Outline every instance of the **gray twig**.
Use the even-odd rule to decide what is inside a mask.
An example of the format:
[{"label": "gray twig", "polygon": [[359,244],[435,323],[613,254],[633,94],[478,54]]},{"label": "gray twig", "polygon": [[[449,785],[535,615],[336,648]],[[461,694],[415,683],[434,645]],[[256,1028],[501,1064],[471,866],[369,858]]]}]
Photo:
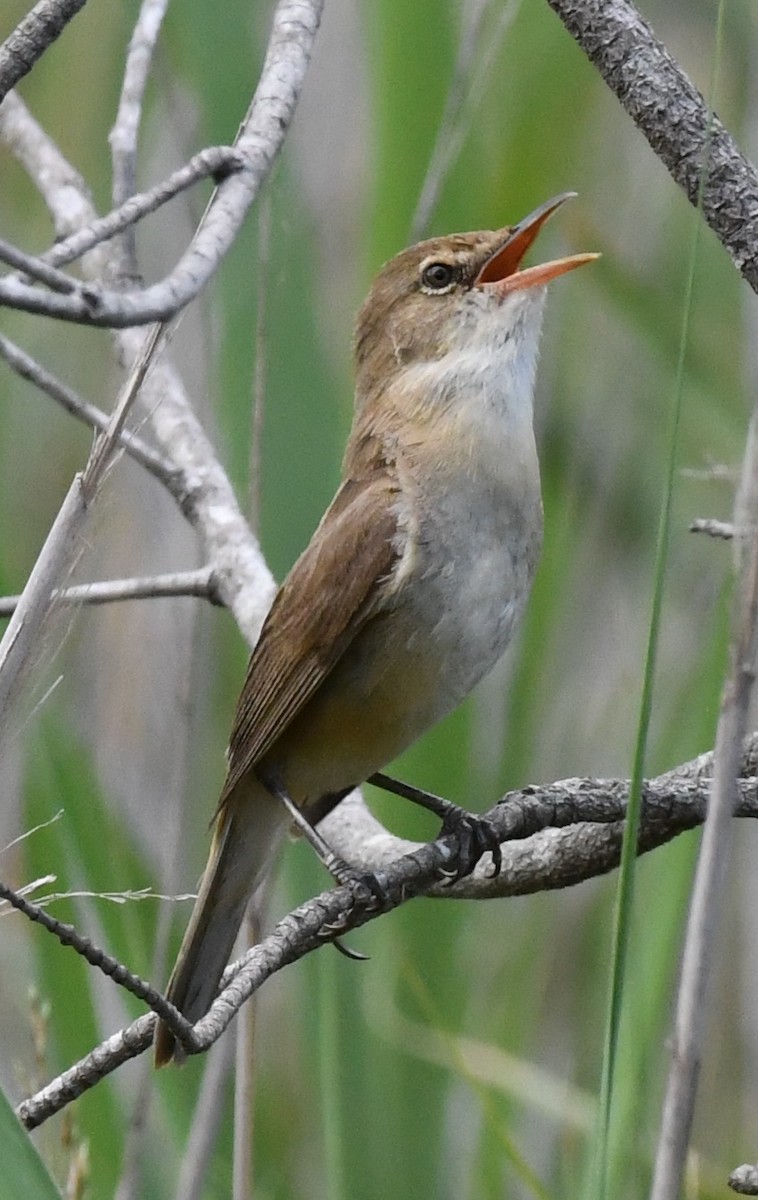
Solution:
[{"label": "gray twig", "polygon": [[[451,886],[438,883],[440,869],[449,865],[454,848],[448,838],[422,845],[398,840],[376,823],[377,835],[359,841],[348,798],[339,808],[348,808],[346,817],[329,827],[330,842],[341,856],[351,849],[354,868],[377,870],[388,892],[384,912],[421,893],[440,897],[486,899],[565,887],[609,871],[618,863],[629,782],[571,779],[543,788],[528,788],[509,794],[488,814],[504,842],[503,868],[498,878],[489,877],[487,862],[482,862],[471,876]],[[307,902],[281,920],[272,933],[227,970],[222,983],[224,990],[210,1011],[189,1033],[170,1016],[170,1023],[190,1051],[199,1054],[220,1036],[244,1001],[274,973],[336,937],[379,916],[374,896],[359,883],[327,892]],[[705,816],[714,755],[708,753],[644,785],[639,850],[645,852],[702,823]],[[18,1116],[29,1129],[38,1126],[125,1061],[148,1048],[155,1018],[148,1016],[114,1036],[18,1107]],[[735,816],[758,817],[756,774],[758,767],[758,734],[753,734],[744,747]],[[332,834],[345,825],[349,832],[339,845]]]},{"label": "gray twig", "polygon": [[722,521],[712,518],[694,518],[688,529],[692,532],[703,532],[712,537],[724,540],[729,540],[733,538],[734,528],[732,523]]},{"label": "gray twig", "polygon": [[[82,398],[75,391],[55,377],[50,372],[4,335],[0,334],[0,357],[18,374],[32,383],[58,403],[77,419],[94,429],[104,431],[108,426],[110,419],[109,415]],[[136,434],[124,429],[119,436],[120,443],[131,456],[164,484],[174,496],[180,488],[179,473],[170,460],[159,453]]]},{"label": "gray twig", "polygon": [[0,103],[6,95],[32,68],[36,62],[60,35],[67,24],[83,7],[87,0],[40,0],[17,26],[0,47]]},{"label": "gray twig", "polygon": [[[233,490],[200,421],[196,417],[178,375],[164,362],[151,372],[143,391],[142,403],[158,444],[176,466],[176,481],[172,493],[200,537],[202,559],[212,565],[220,597],[250,644],[254,643],[273,595],[274,584],[259,548],[240,511]],[[0,132],[33,180],[51,213],[58,236],[65,237],[94,222],[95,212],[86,186],[17,95],[11,93],[0,108]],[[140,351],[145,333],[135,328],[115,335],[120,360],[128,366]],[[108,250],[99,244],[82,260],[85,273],[103,275],[113,271]]]},{"label": "gray twig", "polygon": [[280,150],[298,102],[319,24],[324,0],[279,0],[263,71],[256,92],[235,144],[242,168],[219,184],[198,233],[171,274],[160,282],[141,290],[124,291],[91,284],[67,296],[42,291],[13,276],[0,280],[0,304],[84,324],[120,328],[168,320],[195,298],[207,283],[234,242],[245,217]]},{"label": "gray twig", "polygon": [[78,933],[73,926],[59,921],[53,917],[42,907],[27,900],[23,895],[0,882],[0,899],[5,901],[32,921],[41,925],[58,939],[62,945],[73,949],[89,963],[139,999],[145,1002],[157,1013],[164,1015],[175,1024],[177,1016],[183,1020],[171,1004],[151,985],[132,973],[117,960],[98,947],[88,938]]},{"label": "gray twig", "polygon": [[730,1175],[728,1181],[729,1187],[737,1193],[745,1195],[758,1196],[758,1164],[744,1164],[735,1169]]},{"label": "gray twig", "polygon": [[[122,601],[183,596],[208,599],[213,603],[220,603],[215,589],[212,572],[208,567],[200,569],[146,577],[138,577],[95,582],[54,590],[50,599],[55,603],[93,606]],[[0,597],[0,619],[12,615],[21,599],[21,595]]]},{"label": "gray twig", "polygon": [[70,294],[81,286],[78,282],[63,272],[58,270],[41,258],[28,254],[0,238],[0,261],[4,262],[34,279],[63,294]]},{"label": "gray twig", "polygon": [[242,160],[234,146],[211,146],[200,151],[162,182],[143,192],[134,195],[102,217],[93,216],[83,227],[63,238],[34,260],[38,263],[60,266],[71,263],[102,243],[110,240],[124,230],[160,208],[175,197],[201,181],[210,178],[218,182],[242,167]]},{"label": "gray twig", "polygon": [[[136,192],[137,160],[137,141],[142,112],[144,94],[157,40],[169,0],[143,0],[128,49],[121,93],[116,120],[110,135],[113,172],[112,200],[115,208],[127,201]],[[125,228],[121,240],[121,249],[128,271],[134,279],[138,276],[135,229],[132,223]]]}]

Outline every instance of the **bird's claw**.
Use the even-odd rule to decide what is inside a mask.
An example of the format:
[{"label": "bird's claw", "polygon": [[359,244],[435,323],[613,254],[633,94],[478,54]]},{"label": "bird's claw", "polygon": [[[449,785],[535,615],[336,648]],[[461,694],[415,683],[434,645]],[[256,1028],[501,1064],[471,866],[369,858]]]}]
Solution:
[{"label": "bird's claw", "polygon": [[500,873],[502,862],[502,853],[499,836],[493,823],[486,818],[469,812],[461,807],[451,805],[443,820],[439,838],[449,839],[454,845],[453,867],[440,869],[440,873],[445,883],[453,883],[472,873],[484,853],[490,853],[492,858],[492,867],[487,873],[489,878],[495,878]]}]

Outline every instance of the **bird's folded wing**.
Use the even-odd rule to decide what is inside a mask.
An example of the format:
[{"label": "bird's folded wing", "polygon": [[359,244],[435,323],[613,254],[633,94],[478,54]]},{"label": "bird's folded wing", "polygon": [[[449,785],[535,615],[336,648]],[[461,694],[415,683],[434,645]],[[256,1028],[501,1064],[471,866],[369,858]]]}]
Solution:
[{"label": "bird's folded wing", "polygon": [[219,804],[220,809],[245,774],[250,771],[292,721],[338,661],[354,637],[382,603],[391,588],[392,569],[398,557],[398,525],[395,510],[396,488],[386,474],[369,482],[351,480],[342,485],[310,543],[279,590],[252,655],[238,705],[228,751],[228,774]]}]

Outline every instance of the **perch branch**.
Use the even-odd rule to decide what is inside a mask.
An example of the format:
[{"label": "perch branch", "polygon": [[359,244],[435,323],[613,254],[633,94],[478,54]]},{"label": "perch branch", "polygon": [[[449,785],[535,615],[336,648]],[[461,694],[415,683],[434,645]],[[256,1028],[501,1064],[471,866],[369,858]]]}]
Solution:
[{"label": "perch branch", "polygon": [[[369,845],[356,842],[350,814],[351,797],[338,806],[349,808],[346,819],[321,825],[337,849],[336,832],[344,833],[338,852],[354,851],[350,861],[357,870],[377,870],[388,890],[389,909],[420,893],[449,898],[489,899],[565,887],[611,870],[618,862],[628,790],[628,782],[571,779],[543,788],[532,787],[508,794],[489,814],[504,841],[503,870],[496,880],[488,876],[488,862],[481,862],[473,875],[449,887],[438,882],[439,869],[449,862],[453,846],[445,839],[421,845],[394,838],[376,822],[376,834]],[[185,1042],[197,1053],[221,1034],[243,1002],[274,973],[335,937],[378,917],[373,896],[360,883],[328,892],[306,902],[279,922],[272,933],[225,972],[222,994]],[[714,755],[709,753],[645,784],[639,850],[648,851],[704,821]],[[36,1127],[125,1061],[149,1047],[154,1017],[145,1016],[101,1045],[18,1108],[20,1118],[28,1128]],[[755,777],[758,766],[758,733],[745,742],[735,816],[758,817],[758,797]]]}]

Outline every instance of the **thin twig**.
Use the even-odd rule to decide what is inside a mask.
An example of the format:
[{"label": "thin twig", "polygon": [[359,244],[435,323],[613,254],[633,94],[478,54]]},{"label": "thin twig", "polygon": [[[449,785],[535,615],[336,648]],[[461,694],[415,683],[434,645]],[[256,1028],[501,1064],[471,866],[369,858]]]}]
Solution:
[{"label": "thin twig", "polygon": [[270,193],[262,197],[259,213],[258,229],[257,296],[254,336],[254,362],[252,388],[252,416],[250,432],[249,473],[249,497],[250,525],[257,537],[260,533],[262,455],[262,441],[265,404],[267,357],[267,313],[271,232],[271,204]]},{"label": "thin twig", "polygon": [[[137,162],[137,142],[145,90],[158,37],[169,0],[143,0],[128,48],[122,87],[116,119],[109,138],[111,147],[113,172],[112,200],[115,208],[124,203],[136,192]],[[123,232],[121,239],[121,250],[132,278],[138,278],[138,265],[134,225],[129,225]]]},{"label": "thin twig", "polygon": [[[206,567],[190,571],[170,573],[154,576],[117,579],[83,584],[54,590],[50,599],[55,603],[93,606],[124,601],[177,597],[193,597],[207,599],[216,604],[220,603],[214,584],[212,571]],[[0,619],[11,616],[21,599],[20,595],[0,597]]]},{"label": "thin twig", "polygon": [[120,328],[168,320],[195,298],[211,278],[236,238],[249,209],[271,169],[280,150],[300,96],[325,0],[279,0],[263,71],[250,108],[235,143],[244,167],[221,182],[208,208],[201,229],[170,275],[148,288],[126,291],[91,285],[68,296],[42,292],[14,276],[0,280],[0,304],[84,324]]},{"label": "thin twig", "polygon": [[[250,644],[254,644],[276,588],[259,547],[241,513],[229,481],[199,420],[195,416],[179,376],[164,362],[147,379],[142,402],[158,443],[176,465],[176,484],[169,489],[200,537],[202,558],[213,567],[220,597]],[[16,94],[10,94],[0,109],[0,132],[35,183],[49,209],[58,235],[63,238],[94,222],[95,213],[85,184]],[[142,345],[145,334],[139,330],[127,330],[115,335],[118,354],[123,363],[130,364]],[[99,245],[85,256],[82,265],[86,273],[107,274],[115,270],[107,249]]]},{"label": "thin twig", "polygon": [[0,882],[0,899],[5,901],[32,921],[41,925],[58,939],[62,945],[73,949],[89,963],[139,999],[145,1002],[156,1012],[172,1023],[172,1028],[176,1028],[178,1019],[178,1035],[181,1036],[183,1019],[161,994],[148,983],[135,975],[115,959],[75,930],[73,926],[59,921],[48,913],[38,904],[32,903],[17,891]]},{"label": "thin twig", "polygon": [[[108,428],[110,416],[78,395],[75,391],[58,379],[17,345],[0,333],[0,356],[18,375],[32,383],[63,407],[73,416],[91,428],[103,431]],[[179,484],[178,472],[169,459],[160,454],[138,435],[125,429],[119,435],[119,442],[129,454],[159,480],[174,494]]]},{"label": "thin twig", "polygon": [[199,152],[162,182],[143,192],[134,195],[102,217],[93,217],[83,228],[59,241],[38,257],[40,261],[56,266],[69,264],[99,245],[112,239],[118,234],[160,208],[175,197],[201,181],[208,179],[218,182],[242,167],[242,158],[234,146],[211,146]]},{"label": "thin twig", "polygon": [[712,537],[725,540],[729,540],[733,538],[734,528],[732,523],[710,518],[694,518],[688,529],[692,532],[703,532]]},{"label": "thin twig", "polygon": [[[42,196],[52,218],[56,238],[61,240],[95,220],[97,215],[89,189],[83,178],[62,155],[53,141],[33,117],[19,95],[12,91],[5,98],[0,108],[0,138],[30,177]],[[109,260],[101,248],[96,248],[86,261],[91,274],[95,278],[106,272]],[[62,265],[47,256],[45,260],[56,266]]]},{"label": "thin twig", "polygon": [[52,289],[63,294],[69,294],[81,286],[79,282],[49,264],[42,259],[24,252],[0,238],[0,261],[45,284]]},{"label": "thin twig", "polygon": [[42,626],[51,604],[51,597],[83,544],[82,530],[100,485],[117,449],[125,420],[152,360],[161,343],[159,329],[143,339],[142,352],[136,359],[105,431],[98,435],[83,471],[75,476],[15,609],[0,645],[0,732],[33,657],[33,652],[38,643]]}]

